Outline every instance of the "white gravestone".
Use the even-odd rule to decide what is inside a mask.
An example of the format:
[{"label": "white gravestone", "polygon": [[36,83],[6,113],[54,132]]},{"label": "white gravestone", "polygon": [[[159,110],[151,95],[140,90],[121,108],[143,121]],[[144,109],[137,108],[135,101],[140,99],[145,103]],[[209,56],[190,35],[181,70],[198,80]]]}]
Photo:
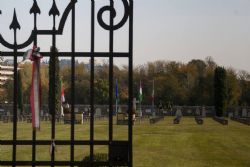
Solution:
[{"label": "white gravestone", "polygon": [[200,108],[198,107],[196,107],[195,115],[198,116],[202,115],[201,114],[200,111]]},{"label": "white gravestone", "polygon": [[99,117],[103,114],[101,114],[101,109],[99,108],[97,108],[95,112],[95,116]]},{"label": "white gravestone", "polygon": [[78,113],[78,108],[75,108],[74,111],[76,113]]},{"label": "white gravestone", "polygon": [[247,110],[248,109],[244,108],[242,110],[242,117],[247,117]]},{"label": "white gravestone", "polygon": [[177,108],[176,114],[174,114],[178,117],[182,117],[182,113],[180,108]]},{"label": "white gravestone", "polygon": [[151,113],[151,109],[146,109],[145,112],[147,113]]}]

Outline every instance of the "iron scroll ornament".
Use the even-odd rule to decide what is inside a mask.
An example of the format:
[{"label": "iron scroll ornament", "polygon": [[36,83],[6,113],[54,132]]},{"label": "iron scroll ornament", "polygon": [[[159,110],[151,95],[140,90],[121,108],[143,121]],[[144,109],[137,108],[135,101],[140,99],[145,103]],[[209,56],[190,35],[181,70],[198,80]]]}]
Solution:
[{"label": "iron scroll ornament", "polygon": [[[36,0],[34,0],[34,4],[30,10],[30,14],[34,14],[34,28],[31,33],[31,34],[28,39],[24,43],[16,45],[12,44],[11,44],[5,40],[1,34],[0,35],[0,43],[7,48],[12,49],[16,48],[17,49],[22,49],[30,45],[34,40],[36,36],[37,35],[41,34],[45,35],[45,34],[49,35],[53,33],[57,34],[58,35],[62,35],[65,24],[69,14],[72,9],[77,2],[77,0],[74,0],[70,1],[63,14],[59,24],[58,29],[54,31],[52,30],[37,30],[36,25],[36,15],[41,13],[41,12],[37,4]],[[124,6],[124,14],[122,19],[118,24],[111,26],[105,23],[102,16],[103,16],[104,12],[108,11],[110,12],[113,20],[116,16],[116,11],[113,7],[109,6],[105,6],[103,7],[98,11],[97,18],[99,25],[106,30],[116,30],[120,28],[126,23],[129,16],[129,4],[127,0],[122,0],[122,2]],[[56,7],[55,0],[52,7]],[[50,16],[51,14],[51,10],[49,14]],[[1,11],[0,9],[0,13],[1,15]]]},{"label": "iron scroll ornament", "polygon": [[[50,35],[54,33],[58,35],[61,35],[63,32],[64,27],[67,19],[70,12],[73,8],[77,0],[73,0],[71,1],[70,1],[63,14],[59,24],[58,30],[52,31],[54,30],[37,30],[35,24],[36,26],[36,19],[35,20],[34,23],[34,30],[32,30],[31,34],[28,39],[28,40],[21,44],[17,45],[11,44],[5,40],[1,34],[0,35],[0,43],[7,48],[12,49],[16,48],[17,49],[22,49],[30,45],[34,40],[36,35],[43,34],[45,34]],[[34,0],[34,3],[30,11],[30,14],[34,14],[34,15],[35,19],[37,14],[40,14],[40,10],[37,4],[36,0]],[[11,24],[10,28],[14,29],[13,28],[13,25]],[[52,7],[56,4],[54,2]],[[15,18],[15,13],[14,11],[14,17],[12,18]],[[0,13],[1,15],[1,11],[0,9]],[[51,14],[51,10],[50,13],[48,14]],[[18,28],[19,29],[22,27]],[[53,17],[55,17],[54,15]]]},{"label": "iron scroll ornament", "polygon": [[106,30],[116,30],[122,27],[126,22],[129,16],[129,5],[127,0],[122,0],[122,2],[124,6],[124,14],[122,20],[117,24],[113,26],[111,26],[105,23],[102,16],[103,16],[104,12],[108,11],[111,12],[112,19],[114,19],[116,16],[116,11],[113,7],[109,6],[105,6],[101,8],[98,12],[97,17],[98,23],[99,21],[100,26]]}]

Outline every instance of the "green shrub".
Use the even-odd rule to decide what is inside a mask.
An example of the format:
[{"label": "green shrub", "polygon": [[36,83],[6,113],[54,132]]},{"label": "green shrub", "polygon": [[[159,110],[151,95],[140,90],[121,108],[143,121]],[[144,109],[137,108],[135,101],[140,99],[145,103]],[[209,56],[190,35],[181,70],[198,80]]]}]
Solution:
[{"label": "green shrub", "polygon": [[[100,153],[98,154],[94,154],[93,158],[94,160],[94,162],[104,162],[108,161],[108,154],[101,153],[103,154]],[[84,157],[85,158],[81,161],[84,162],[89,162],[90,160],[90,156],[88,156]],[[85,165],[80,166],[78,167],[86,167],[84,166],[88,167]],[[96,166],[98,165],[94,165],[92,166]]]}]

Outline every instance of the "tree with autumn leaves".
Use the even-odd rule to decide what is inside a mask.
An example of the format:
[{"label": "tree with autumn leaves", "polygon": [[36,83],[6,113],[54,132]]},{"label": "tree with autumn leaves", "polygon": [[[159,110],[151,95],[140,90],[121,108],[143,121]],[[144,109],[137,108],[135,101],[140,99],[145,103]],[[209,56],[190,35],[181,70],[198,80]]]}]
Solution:
[{"label": "tree with autumn leaves", "polygon": [[[134,77],[133,87],[134,93],[134,97],[138,97],[140,84],[141,81],[143,96],[142,105],[151,105],[152,83],[153,79],[155,83],[155,103],[162,101],[165,106],[169,102],[175,105],[187,105],[191,106],[196,105],[206,105],[213,106],[215,101],[214,97],[214,72],[217,66],[217,65],[210,57],[205,60],[193,60],[187,63],[182,63],[174,61],[158,61],[152,62],[142,65],[135,66],[133,71]],[[237,71],[231,68],[225,68],[227,74],[226,79],[227,103],[230,106],[245,105],[250,105],[250,73],[243,71]],[[89,105],[90,93],[90,72],[84,63],[75,63],[75,104],[82,104]],[[94,90],[95,94],[95,104],[108,104],[109,79],[109,68],[108,64],[104,62],[98,66],[95,70]],[[127,104],[128,100],[128,66],[114,66],[114,85],[117,78],[119,89],[119,104]],[[29,94],[32,66],[28,63],[22,65],[22,69],[20,74],[22,79],[23,101],[24,104],[29,104]],[[65,97],[67,102],[71,102],[71,66],[67,65],[60,68],[57,81],[62,80],[65,90]],[[47,64],[41,63],[41,81],[43,93],[42,96],[42,101],[44,105],[48,104],[49,87],[49,65]],[[14,82],[10,80],[8,84],[3,86],[4,90],[1,100],[4,102],[4,100],[11,102],[12,100],[12,88],[11,83]],[[115,85],[114,87],[114,97],[115,95]],[[56,60],[60,65],[60,61]]]}]

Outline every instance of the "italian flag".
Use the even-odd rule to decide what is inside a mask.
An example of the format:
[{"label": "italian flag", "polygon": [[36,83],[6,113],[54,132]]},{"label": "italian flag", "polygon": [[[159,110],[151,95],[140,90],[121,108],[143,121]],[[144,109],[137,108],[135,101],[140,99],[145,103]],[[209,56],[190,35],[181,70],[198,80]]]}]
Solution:
[{"label": "italian flag", "polygon": [[62,105],[65,101],[64,88],[64,86],[61,80],[61,116],[65,116],[64,115],[63,105]]},{"label": "italian flag", "polygon": [[139,101],[142,102],[143,94],[142,96],[142,91],[141,80],[140,82],[139,95]]},{"label": "italian flag", "polygon": [[65,102],[64,88],[64,86],[62,82],[61,83],[61,101],[62,103]]},{"label": "italian flag", "polygon": [[154,79],[153,82],[153,86],[151,98],[152,98],[152,102],[154,102]]}]

